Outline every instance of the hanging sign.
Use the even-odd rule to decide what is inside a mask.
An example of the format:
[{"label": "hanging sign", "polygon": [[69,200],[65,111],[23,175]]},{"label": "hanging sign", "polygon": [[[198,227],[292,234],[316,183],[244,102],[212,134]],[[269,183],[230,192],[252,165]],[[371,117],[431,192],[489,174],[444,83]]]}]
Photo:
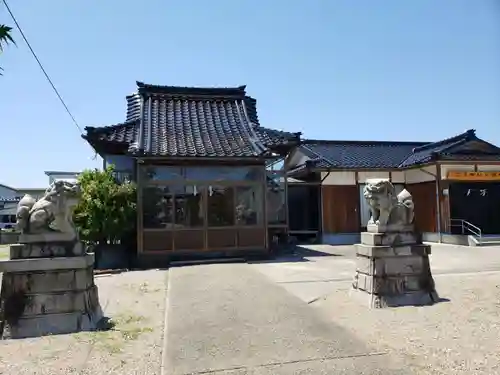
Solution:
[{"label": "hanging sign", "polygon": [[447,174],[447,178],[451,180],[472,181],[500,181],[500,171],[477,172],[467,171],[449,171]]}]

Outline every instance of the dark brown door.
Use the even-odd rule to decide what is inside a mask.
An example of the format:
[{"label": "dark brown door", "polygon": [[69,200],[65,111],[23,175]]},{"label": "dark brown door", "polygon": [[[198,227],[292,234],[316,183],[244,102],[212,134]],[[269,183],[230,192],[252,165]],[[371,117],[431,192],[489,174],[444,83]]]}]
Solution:
[{"label": "dark brown door", "polygon": [[356,185],[350,186],[332,185],[322,186],[323,202],[323,207],[324,233],[356,233],[360,231],[359,198],[358,188]]},{"label": "dark brown door", "polygon": [[432,181],[422,183],[407,185],[406,188],[411,193],[415,207],[415,226],[418,231],[423,232],[437,232],[436,217],[437,210],[436,207],[436,183]]}]

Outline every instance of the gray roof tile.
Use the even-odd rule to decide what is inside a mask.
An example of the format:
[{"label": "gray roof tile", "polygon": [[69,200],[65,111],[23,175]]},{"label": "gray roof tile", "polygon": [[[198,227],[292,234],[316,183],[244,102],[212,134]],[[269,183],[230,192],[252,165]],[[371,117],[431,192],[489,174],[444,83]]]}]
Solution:
[{"label": "gray roof tile", "polygon": [[459,135],[437,142],[360,141],[334,141],[306,140],[300,147],[303,153],[312,159],[307,164],[308,168],[326,169],[331,168],[369,169],[384,168],[403,168],[426,163],[437,158],[447,160],[451,159],[460,160],[500,160],[500,150],[491,144],[491,153],[465,152],[460,148],[467,143],[479,140],[475,134],[475,130],[471,129]]},{"label": "gray roof tile", "polygon": [[316,155],[315,159],[320,159],[317,168],[365,168],[369,169],[374,168],[394,168],[398,166],[401,161],[411,154],[414,148],[426,144],[422,142],[395,142],[373,141],[305,141],[305,144],[301,146],[309,157]]},{"label": "gray roof tile", "polygon": [[[125,123],[108,127],[96,128],[88,127],[86,138],[90,142],[99,141],[128,144],[130,151],[147,155],[185,157],[254,157],[264,155],[271,148],[300,140],[300,133],[290,133],[261,127],[258,122],[255,99],[246,95],[244,86],[233,88],[196,88],[149,85],[138,82],[138,93],[127,96],[127,114]],[[143,101],[143,119],[141,132],[141,101]]]}]

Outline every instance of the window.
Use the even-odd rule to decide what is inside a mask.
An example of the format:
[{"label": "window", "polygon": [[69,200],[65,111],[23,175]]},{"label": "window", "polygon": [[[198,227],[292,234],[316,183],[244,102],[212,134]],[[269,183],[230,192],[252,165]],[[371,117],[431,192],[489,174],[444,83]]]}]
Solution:
[{"label": "window", "polygon": [[268,179],[267,184],[267,213],[268,223],[271,225],[286,225],[286,203],[285,188],[284,184],[283,179],[277,178]]},{"label": "window", "polygon": [[225,226],[233,226],[235,214],[234,209],[234,187],[210,186],[209,185],[207,193],[207,206],[208,226],[216,227]]},{"label": "window", "polygon": [[133,180],[133,173],[130,171],[123,170],[119,171],[115,170],[113,173],[114,176],[116,180],[120,183],[129,182]]},{"label": "window", "polygon": [[142,180],[159,181],[169,181],[182,179],[181,167],[161,166],[144,166],[140,168],[141,176]]},{"label": "window", "polygon": [[250,186],[246,187],[236,187],[236,205],[235,209],[236,217],[236,225],[253,225],[262,224],[262,213],[263,201],[262,190],[260,186]]},{"label": "window", "polygon": [[175,190],[175,223],[176,228],[190,228],[203,226],[204,222],[204,215],[203,188],[193,185],[187,185]]},{"label": "window", "polygon": [[262,181],[262,174],[263,168],[258,166],[253,167],[193,167],[185,168],[184,175],[187,180],[200,181]]},{"label": "window", "polygon": [[168,228],[173,226],[173,195],[171,189],[168,187],[159,186],[157,187],[145,187],[142,192],[143,206],[143,224],[144,228]]}]

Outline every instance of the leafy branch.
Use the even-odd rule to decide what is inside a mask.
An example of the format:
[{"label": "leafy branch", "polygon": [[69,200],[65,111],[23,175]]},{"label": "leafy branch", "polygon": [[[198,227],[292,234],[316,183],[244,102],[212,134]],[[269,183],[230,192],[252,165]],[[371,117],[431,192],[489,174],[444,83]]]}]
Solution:
[{"label": "leafy branch", "polygon": [[[0,53],[2,53],[4,48],[4,46],[6,46],[10,43],[16,45],[15,41],[12,37],[12,28],[6,25],[2,24],[0,24]],[[0,71],[4,69],[0,67]],[[0,73],[2,76],[1,71]]]}]

